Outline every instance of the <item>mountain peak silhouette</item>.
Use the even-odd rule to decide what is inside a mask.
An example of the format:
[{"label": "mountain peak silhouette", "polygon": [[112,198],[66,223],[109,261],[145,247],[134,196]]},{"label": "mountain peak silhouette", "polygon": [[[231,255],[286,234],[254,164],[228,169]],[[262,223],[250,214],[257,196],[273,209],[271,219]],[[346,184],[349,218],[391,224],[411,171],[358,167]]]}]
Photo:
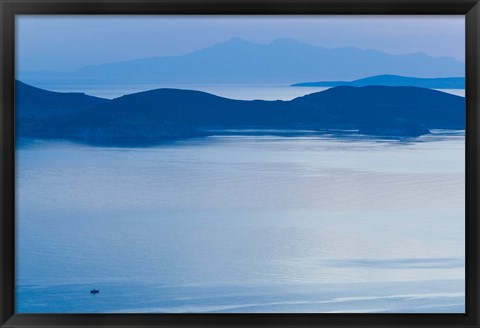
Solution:
[{"label": "mountain peak silhouette", "polygon": [[256,43],[237,37],[230,39],[182,56],[157,57],[85,67],[74,72],[61,75],[44,72],[30,75],[20,72],[19,79],[28,82],[50,80],[58,82],[66,80],[104,81],[114,83],[130,83],[134,81],[138,83],[223,83],[290,84],[301,81],[337,80],[351,80],[363,77],[384,74],[423,77],[439,77],[464,76],[465,65],[451,58],[436,58],[423,54],[394,55],[375,50],[367,51],[352,47],[327,49],[319,46],[303,43],[291,38],[280,38],[269,43]]}]

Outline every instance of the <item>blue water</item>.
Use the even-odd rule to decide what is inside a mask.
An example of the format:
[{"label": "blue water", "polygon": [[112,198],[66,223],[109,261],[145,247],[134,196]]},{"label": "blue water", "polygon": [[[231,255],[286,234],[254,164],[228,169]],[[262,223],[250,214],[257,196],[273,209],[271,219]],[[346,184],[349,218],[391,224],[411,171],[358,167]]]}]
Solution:
[{"label": "blue water", "polygon": [[[175,312],[464,312],[464,132],[436,131],[431,135],[409,140],[382,140],[357,136],[311,135],[287,137],[250,133],[194,139],[144,148],[105,148],[55,141],[21,140],[17,153],[17,268],[16,311],[22,313]],[[92,288],[100,289],[99,295],[89,295]]]}]

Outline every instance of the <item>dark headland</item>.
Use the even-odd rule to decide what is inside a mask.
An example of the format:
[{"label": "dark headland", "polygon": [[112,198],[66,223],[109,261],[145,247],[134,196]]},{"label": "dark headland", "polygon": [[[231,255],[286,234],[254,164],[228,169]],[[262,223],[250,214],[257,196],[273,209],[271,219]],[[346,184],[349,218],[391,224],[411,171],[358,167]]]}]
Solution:
[{"label": "dark headland", "polygon": [[428,133],[430,129],[465,129],[465,98],[429,89],[414,87],[388,87],[382,86],[356,87],[342,86],[311,94],[288,101],[246,101],[229,99],[198,91],[173,89],[159,89],[132,94],[109,100],[73,93],[61,93],[42,90],[17,81],[16,94],[17,136],[22,137],[75,140],[96,144],[114,142],[120,146],[134,141],[151,143],[209,135],[207,131],[217,129],[253,129],[312,130],[341,129],[358,130],[363,134],[414,137]]}]

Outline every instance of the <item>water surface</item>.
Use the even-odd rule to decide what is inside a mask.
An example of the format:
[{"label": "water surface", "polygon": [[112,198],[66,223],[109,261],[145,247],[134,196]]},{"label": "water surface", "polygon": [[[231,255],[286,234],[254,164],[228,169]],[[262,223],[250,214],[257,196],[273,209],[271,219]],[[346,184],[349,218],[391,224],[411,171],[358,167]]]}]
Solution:
[{"label": "water surface", "polygon": [[[20,140],[17,152],[17,313],[178,312],[464,312],[464,132],[436,131],[431,135],[414,139],[386,140],[350,135],[311,134],[300,136],[256,135],[250,132],[181,141],[145,148],[94,147],[58,141]],[[100,295],[89,295],[92,288],[100,289]]]}]

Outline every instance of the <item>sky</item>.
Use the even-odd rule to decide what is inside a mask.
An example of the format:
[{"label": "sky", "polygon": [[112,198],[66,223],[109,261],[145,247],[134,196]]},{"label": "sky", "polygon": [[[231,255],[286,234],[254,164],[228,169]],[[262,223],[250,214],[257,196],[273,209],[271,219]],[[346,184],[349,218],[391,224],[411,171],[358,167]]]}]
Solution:
[{"label": "sky", "polygon": [[22,71],[72,71],[84,66],[159,56],[173,56],[186,54],[235,37],[258,43],[269,43],[276,39],[286,37],[310,44],[330,48],[353,46],[362,49],[374,49],[395,54],[422,52],[435,57],[449,56],[464,63],[464,30],[464,16],[17,16],[16,27],[16,48],[17,70]]}]

